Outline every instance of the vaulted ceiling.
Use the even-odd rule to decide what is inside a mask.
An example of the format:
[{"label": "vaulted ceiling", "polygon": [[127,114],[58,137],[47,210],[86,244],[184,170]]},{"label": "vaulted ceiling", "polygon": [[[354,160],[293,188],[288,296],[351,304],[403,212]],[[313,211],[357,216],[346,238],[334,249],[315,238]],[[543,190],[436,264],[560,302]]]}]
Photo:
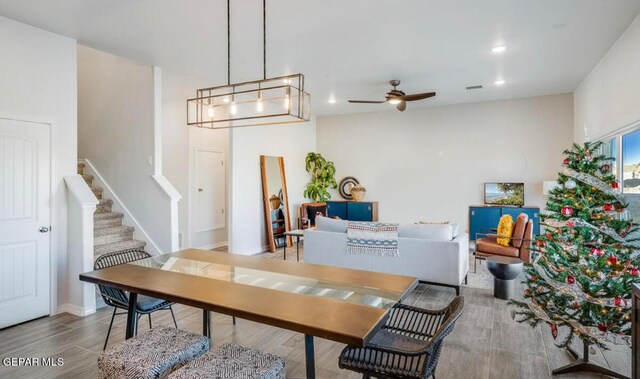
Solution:
[{"label": "vaulted ceiling", "polygon": [[[436,91],[438,97],[409,105],[409,110],[414,107],[522,97],[573,91],[612,45],[640,11],[640,0],[323,0],[267,0],[267,75],[272,76],[300,72],[305,73],[308,92],[312,94],[314,114],[322,115],[380,110],[391,105],[359,105],[346,103],[347,98],[380,100],[389,89],[388,79],[402,79],[401,89],[408,93]],[[204,86],[226,83],[226,0],[0,0],[1,15],[73,38],[86,45],[147,64],[160,66],[167,72]],[[232,81],[259,79],[262,75],[262,0],[231,0]],[[490,50],[496,45],[506,45],[506,51],[497,55]],[[483,85],[484,89],[468,91],[466,86]],[[506,82],[500,86],[493,83],[500,78]],[[329,104],[329,98],[335,98],[336,104]]]}]

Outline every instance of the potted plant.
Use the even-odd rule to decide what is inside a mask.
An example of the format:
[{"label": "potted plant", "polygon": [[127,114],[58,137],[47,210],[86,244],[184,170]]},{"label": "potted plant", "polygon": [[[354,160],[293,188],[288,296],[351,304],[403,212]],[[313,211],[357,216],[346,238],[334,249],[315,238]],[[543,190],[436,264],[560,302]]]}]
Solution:
[{"label": "potted plant", "polygon": [[335,177],[336,168],[333,162],[326,160],[320,153],[309,152],[305,159],[305,170],[311,174],[311,179],[304,191],[304,196],[309,199],[315,202],[322,202],[327,201],[331,197],[327,189],[331,188],[333,189],[337,188],[337,183]]}]

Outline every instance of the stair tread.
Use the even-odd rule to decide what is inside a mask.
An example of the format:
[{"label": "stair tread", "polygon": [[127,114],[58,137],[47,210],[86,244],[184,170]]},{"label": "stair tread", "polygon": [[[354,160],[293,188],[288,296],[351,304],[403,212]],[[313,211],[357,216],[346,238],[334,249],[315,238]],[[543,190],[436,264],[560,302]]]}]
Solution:
[{"label": "stair tread", "polygon": [[85,181],[90,181],[94,179],[93,175],[87,174],[81,174],[81,175]]},{"label": "stair tread", "polygon": [[101,245],[96,245],[94,248],[94,259],[101,255],[112,252],[125,250],[139,248],[145,248],[146,242],[138,240],[126,240],[128,241],[123,241],[112,243],[105,244]]},{"label": "stair tread", "polygon": [[103,188],[98,186],[92,186],[91,189],[92,191],[97,192],[103,192]]},{"label": "stair tread", "polygon": [[115,218],[123,218],[123,213],[119,212],[97,212],[99,213],[94,213],[94,221]]},{"label": "stair tread", "polygon": [[135,229],[134,227],[123,225],[117,225],[115,226],[110,226],[99,228],[94,228],[94,237],[110,235],[114,235],[133,232]]},{"label": "stair tread", "polygon": [[113,204],[113,200],[109,199],[102,199],[101,198],[99,206],[100,205],[111,205]]}]

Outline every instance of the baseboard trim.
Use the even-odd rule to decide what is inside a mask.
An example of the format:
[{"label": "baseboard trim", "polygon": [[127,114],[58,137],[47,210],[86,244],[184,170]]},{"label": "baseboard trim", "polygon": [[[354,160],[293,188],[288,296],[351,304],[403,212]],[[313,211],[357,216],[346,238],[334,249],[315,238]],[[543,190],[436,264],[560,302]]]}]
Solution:
[{"label": "baseboard trim", "polygon": [[59,306],[56,314],[65,313],[65,312],[74,315],[82,317],[92,314],[96,312],[96,308],[86,309],[85,308],[72,304],[66,303]]},{"label": "baseboard trim", "polygon": [[221,247],[228,246],[228,241],[221,241],[223,242],[219,242],[212,244],[196,247],[198,249],[210,250]]}]

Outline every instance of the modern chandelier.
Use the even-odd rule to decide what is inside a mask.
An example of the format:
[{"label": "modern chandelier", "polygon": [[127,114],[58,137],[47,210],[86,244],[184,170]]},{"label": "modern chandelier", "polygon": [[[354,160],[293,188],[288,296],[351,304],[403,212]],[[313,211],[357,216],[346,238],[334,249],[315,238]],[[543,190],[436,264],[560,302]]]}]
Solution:
[{"label": "modern chandelier", "polygon": [[187,124],[202,128],[219,129],[261,125],[302,122],[310,121],[310,95],[304,91],[304,75],[300,73],[296,74],[267,78],[266,71],[266,0],[263,1],[263,79],[238,83],[231,83],[231,72],[230,63],[231,55],[230,32],[230,0],[227,0],[227,85],[197,89],[196,97],[187,100]]}]

